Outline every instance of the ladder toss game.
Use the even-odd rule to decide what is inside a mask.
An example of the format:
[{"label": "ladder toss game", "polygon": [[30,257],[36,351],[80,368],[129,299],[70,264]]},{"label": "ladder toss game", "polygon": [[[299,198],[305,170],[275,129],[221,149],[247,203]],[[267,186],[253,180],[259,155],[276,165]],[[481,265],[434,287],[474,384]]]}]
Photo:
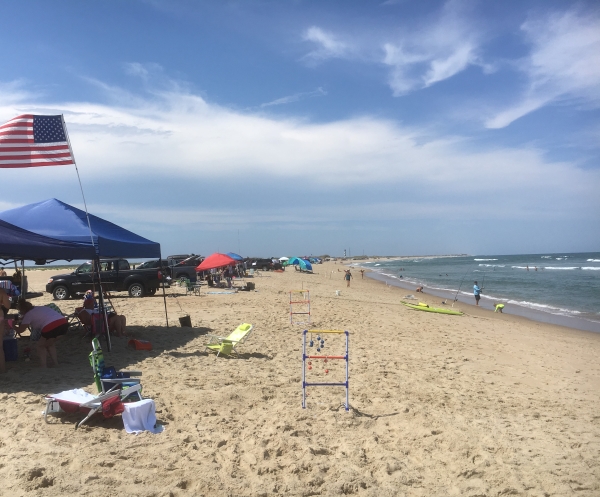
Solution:
[{"label": "ladder toss game", "polygon": [[[306,408],[306,387],[328,386],[333,387],[345,387],[346,398],[345,403],[345,410],[349,412],[349,332],[342,330],[303,330],[303,336],[302,359],[302,408]],[[345,360],[345,382],[306,382],[307,370],[312,370],[312,360],[323,360],[326,367],[329,360]],[[325,338],[320,335],[330,334],[345,335],[345,355],[329,355],[323,354],[322,350],[325,346]],[[315,342],[313,335],[317,334],[316,347],[317,355],[307,355],[307,338],[310,333],[310,340],[308,345],[309,349],[315,346]],[[329,369],[325,369],[325,374],[329,373]]]}]

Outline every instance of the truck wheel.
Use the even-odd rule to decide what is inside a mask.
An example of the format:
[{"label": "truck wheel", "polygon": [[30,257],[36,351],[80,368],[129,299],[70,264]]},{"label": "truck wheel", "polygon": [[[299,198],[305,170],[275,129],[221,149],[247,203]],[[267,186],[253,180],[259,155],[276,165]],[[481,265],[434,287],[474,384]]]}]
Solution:
[{"label": "truck wheel", "polygon": [[55,300],[65,300],[69,298],[69,291],[67,287],[61,285],[56,287],[55,287],[53,291],[53,296]]},{"label": "truck wheel", "polygon": [[129,286],[128,291],[130,297],[134,298],[138,298],[143,297],[145,293],[143,284],[138,283],[134,283]]}]

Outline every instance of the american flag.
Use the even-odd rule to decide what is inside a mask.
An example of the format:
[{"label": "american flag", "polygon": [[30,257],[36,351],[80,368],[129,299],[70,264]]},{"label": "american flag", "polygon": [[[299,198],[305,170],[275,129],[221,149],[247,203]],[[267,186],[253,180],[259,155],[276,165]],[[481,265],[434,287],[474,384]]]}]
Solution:
[{"label": "american flag", "polygon": [[14,118],[0,126],[0,168],[15,168],[68,165],[74,164],[74,162],[66,136],[61,115],[52,116],[34,115],[25,114]]}]

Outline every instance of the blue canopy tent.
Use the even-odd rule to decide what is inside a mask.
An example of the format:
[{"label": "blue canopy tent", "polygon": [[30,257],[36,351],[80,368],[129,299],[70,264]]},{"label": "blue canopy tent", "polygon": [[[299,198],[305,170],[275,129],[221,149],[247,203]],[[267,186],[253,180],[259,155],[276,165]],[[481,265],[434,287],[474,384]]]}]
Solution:
[{"label": "blue canopy tent", "polygon": [[[44,260],[49,259],[97,259],[101,257],[146,258],[161,258],[160,245],[99,217],[89,214],[92,236],[85,212],[56,199],[51,199],[0,212],[0,220],[45,239],[64,243],[64,251],[57,250],[50,253],[50,248],[59,249],[48,242],[46,248],[39,242],[23,248],[24,252],[16,255],[18,259]],[[99,272],[98,277],[100,305],[105,309]],[[166,301],[163,286],[163,297],[168,328]],[[107,333],[108,348],[110,352],[110,335]],[[81,247],[81,252],[75,253],[75,247]],[[108,330],[108,323],[105,312],[105,323]],[[4,243],[0,240],[0,250]]]},{"label": "blue canopy tent", "polygon": [[301,271],[312,271],[313,269],[311,263],[307,260],[301,258],[295,257],[293,257],[288,260],[288,265],[300,266],[299,267]]},{"label": "blue canopy tent", "polygon": [[61,240],[54,239],[31,232],[0,220],[0,258],[6,260],[22,260],[45,261],[51,259],[57,260],[60,259],[68,260],[93,258],[95,254],[91,244],[82,244]]},{"label": "blue canopy tent", "polygon": [[[89,229],[85,212],[68,204],[55,199],[50,199],[44,201],[27,205],[6,211],[0,212],[0,219],[23,229],[43,236],[84,245],[92,247]],[[95,248],[95,257],[150,258],[160,258],[160,244],[151,241],[108,221],[90,214],[89,216]],[[91,258],[88,254],[81,259]]]}]

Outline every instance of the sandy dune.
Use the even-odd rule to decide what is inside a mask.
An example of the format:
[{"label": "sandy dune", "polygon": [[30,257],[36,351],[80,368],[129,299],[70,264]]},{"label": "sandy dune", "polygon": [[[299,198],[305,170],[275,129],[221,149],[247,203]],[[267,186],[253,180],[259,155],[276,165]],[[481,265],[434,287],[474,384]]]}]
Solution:
[{"label": "sandy dune", "polygon": [[[129,299],[123,295],[114,299],[115,306],[128,317],[130,335],[153,342],[153,352],[129,350],[124,339],[114,339],[114,349],[106,361],[121,369],[141,369],[145,397],[155,398],[159,420],[167,427],[161,435],[127,435],[119,417],[104,421],[100,416],[75,432],[73,415],[63,415],[43,424],[43,395],[77,387],[95,393],[88,359],[91,344],[73,332],[59,343],[60,367],[41,371],[34,362],[11,362],[8,373],[0,376],[0,494],[8,496],[119,495],[146,496],[225,495],[257,496],[280,495],[465,496],[600,496],[600,335],[541,324],[460,304],[465,316],[447,316],[410,310],[398,302],[407,292],[355,275],[351,288],[346,288],[338,264],[317,265],[314,276],[290,271],[254,278],[257,291],[226,295],[183,296],[183,289],[171,288],[167,301],[172,327],[165,328],[162,298]],[[350,330],[350,413],[343,410],[343,388],[309,389],[308,410],[301,409],[301,326],[289,325],[289,289],[310,288],[313,327]],[[206,334],[225,335],[243,321],[257,327],[237,360],[205,354]],[[343,378],[343,363],[329,363],[327,376],[322,361],[315,361],[311,378],[334,380]],[[30,271],[30,286],[41,291],[52,271]],[[330,355],[342,351],[343,339],[329,336],[325,348]],[[194,328],[179,328],[177,317],[190,314]],[[60,303],[64,312],[74,309],[78,301]],[[439,299],[423,295],[424,302],[438,303]],[[49,303],[49,295],[34,303]]]}]

